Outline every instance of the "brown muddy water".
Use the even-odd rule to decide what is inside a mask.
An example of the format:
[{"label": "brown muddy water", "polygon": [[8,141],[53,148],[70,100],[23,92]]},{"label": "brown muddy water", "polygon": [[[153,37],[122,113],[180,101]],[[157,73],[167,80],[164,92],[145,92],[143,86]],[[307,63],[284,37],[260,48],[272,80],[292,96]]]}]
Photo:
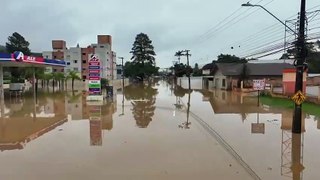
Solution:
[{"label": "brown muddy water", "polygon": [[67,180],[104,179],[129,180],[170,179],[174,180],[215,179],[231,180],[236,179],[301,179],[310,180],[319,179],[320,158],[318,154],[320,150],[320,119],[304,113],[303,134],[299,135],[291,134],[292,110],[275,108],[264,105],[257,107],[257,99],[223,91],[186,90],[162,81],[151,86],[131,85],[125,88],[124,93],[120,90],[114,90],[113,100],[109,99],[102,104],[88,104],[81,92],[71,93],[40,93],[36,101],[29,94],[21,98],[7,97],[1,107],[0,132],[0,179],[9,180],[24,179],[28,180],[47,179],[52,180],[63,179]]}]

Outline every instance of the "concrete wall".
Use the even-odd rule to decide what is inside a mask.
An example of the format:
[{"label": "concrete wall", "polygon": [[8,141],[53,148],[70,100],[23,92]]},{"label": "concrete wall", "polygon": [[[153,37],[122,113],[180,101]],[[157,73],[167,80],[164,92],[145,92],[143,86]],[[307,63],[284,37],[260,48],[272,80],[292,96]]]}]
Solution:
[{"label": "concrete wall", "polygon": [[[202,77],[190,77],[191,87],[191,89],[202,89],[202,84],[203,80]],[[188,89],[189,85],[188,84],[188,77],[181,77],[177,79],[177,84],[185,89]]]},{"label": "concrete wall", "polygon": [[307,86],[306,88],[306,92],[307,96],[320,96],[320,86]]}]

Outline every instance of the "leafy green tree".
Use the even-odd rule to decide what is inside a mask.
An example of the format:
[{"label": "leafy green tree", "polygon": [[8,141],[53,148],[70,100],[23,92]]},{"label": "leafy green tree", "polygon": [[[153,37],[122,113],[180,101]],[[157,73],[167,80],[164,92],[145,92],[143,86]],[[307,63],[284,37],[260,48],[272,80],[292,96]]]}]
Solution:
[{"label": "leafy green tree", "polygon": [[81,80],[81,79],[76,71],[70,71],[68,75],[67,79],[71,79],[72,85],[72,92],[74,89],[74,81],[77,80]]},{"label": "leafy green tree", "polygon": [[60,89],[61,89],[63,84],[64,84],[65,78],[65,77],[64,73],[60,72],[56,72],[55,74],[54,72],[54,77],[56,81],[57,82]]},{"label": "leafy green tree", "polygon": [[177,51],[175,54],[176,57],[178,57],[178,62],[180,65],[181,56],[183,56],[183,52],[181,51]]},{"label": "leafy green tree", "polygon": [[192,73],[192,69],[191,67],[186,65],[186,64],[181,63],[179,64],[175,64],[172,69],[174,70],[174,75],[177,77],[181,77],[188,74],[188,72]]},{"label": "leafy green tree", "polygon": [[0,53],[7,53],[6,47],[1,45],[0,46]]},{"label": "leafy green tree", "polygon": [[220,63],[247,63],[247,60],[245,59],[240,58],[234,55],[224,54],[220,54],[218,57],[217,62]]},{"label": "leafy green tree", "polygon": [[[20,51],[24,54],[26,55],[30,55],[31,54],[31,50],[29,48],[29,44],[30,44],[23,36],[16,32],[15,32],[10,36],[8,38],[8,42],[6,42],[6,52],[11,53],[15,52],[16,51]],[[11,82],[16,83],[21,83],[25,78],[25,72],[24,68],[12,67],[10,69],[12,77]]]},{"label": "leafy green tree", "polygon": [[[137,35],[133,44],[132,50],[129,52],[133,54],[131,59],[133,64],[134,65],[130,67],[133,68],[138,72],[133,74],[137,76],[142,80],[142,82],[145,77],[145,76],[150,77],[154,72],[152,67],[155,67],[155,57],[153,57],[157,54],[154,52],[154,48],[152,44],[152,42],[149,38],[147,34],[141,33]],[[144,69],[147,68],[149,69]]]},{"label": "leafy green tree", "polygon": [[[306,63],[307,61],[308,67],[308,72],[313,73],[320,73],[320,65],[319,67],[320,61],[320,53],[317,49],[316,46],[320,47],[319,46],[320,41],[317,41],[313,43],[311,42],[306,44],[307,52]],[[288,48],[287,53],[283,54],[280,59],[291,59],[296,57],[297,52],[295,47],[290,49],[289,50]]]},{"label": "leafy green tree", "polygon": [[35,68],[31,67],[33,68],[24,68],[25,75],[23,76],[27,79],[33,79],[33,73],[35,73],[35,88],[37,92],[38,90],[38,82],[44,75],[45,69],[43,68],[38,68],[40,67]]},{"label": "leafy green tree", "polygon": [[193,70],[193,76],[201,76],[202,74],[201,69],[199,69],[199,67],[198,63],[195,63],[195,66]]},{"label": "leafy green tree", "polygon": [[29,48],[30,43],[26,40],[23,36],[16,32],[15,32],[10,36],[8,38],[8,42],[6,44],[6,48],[7,52],[12,53],[16,51],[20,51],[24,54],[26,55],[30,55],[31,54],[31,50]]}]

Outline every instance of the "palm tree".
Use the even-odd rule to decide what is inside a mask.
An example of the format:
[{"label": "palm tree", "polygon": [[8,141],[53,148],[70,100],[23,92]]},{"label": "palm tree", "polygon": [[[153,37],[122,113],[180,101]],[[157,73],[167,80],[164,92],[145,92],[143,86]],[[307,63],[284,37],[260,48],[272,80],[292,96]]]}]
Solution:
[{"label": "palm tree", "polygon": [[[55,78],[58,83],[59,88],[61,89],[61,84],[64,84],[63,83],[63,82],[65,78],[65,77],[64,73],[60,72],[56,72],[58,73],[55,73]],[[61,82],[62,80],[62,83]]]},{"label": "palm tree", "polygon": [[181,51],[177,51],[175,54],[175,56],[179,57],[178,58],[179,63],[180,65],[180,57],[183,56],[183,52]]},{"label": "palm tree", "polygon": [[47,83],[45,83],[48,88],[49,86],[49,82],[52,78],[53,80],[53,74],[45,73],[43,76],[43,80]]},{"label": "palm tree", "polygon": [[72,92],[74,89],[74,81],[77,80],[81,80],[81,78],[79,77],[77,72],[75,71],[70,71],[68,75],[67,79],[71,79],[72,83]]}]

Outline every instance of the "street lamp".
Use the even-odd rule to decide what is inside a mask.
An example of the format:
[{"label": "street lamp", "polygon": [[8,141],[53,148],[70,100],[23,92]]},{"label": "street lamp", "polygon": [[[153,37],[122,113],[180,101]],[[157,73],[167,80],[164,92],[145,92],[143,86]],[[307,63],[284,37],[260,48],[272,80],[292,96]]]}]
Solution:
[{"label": "street lamp", "polygon": [[293,29],[289,27],[282,21],[269,11],[267,9],[260,5],[254,5],[248,2],[248,3],[243,4],[240,6],[247,7],[259,7],[266,11],[268,13],[272,16],[282,24],[295,34],[297,34]]},{"label": "street lamp", "polygon": [[[299,95],[303,90],[303,75],[306,68],[305,60],[306,58],[306,50],[305,33],[306,5],[306,0],[301,0],[300,16],[299,23],[300,21],[299,28],[299,32],[297,33],[294,31],[284,23],[278,18],[262,6],[260,5],[253,5],[249,3],[243,4],[242,5],[242,6],[247,7],[259,7],[266,11],[267,12],[285,26],[293,32],[298,35],[298,38],[296,43],[297,53],[296,60],[294,65],[296,66],[296,72],[295,91],[296,95]],[[293,118],[292,127],[292,132],[295,133],[301,133],[302,109],[302,104],[296,102],[295,105]]]}]

